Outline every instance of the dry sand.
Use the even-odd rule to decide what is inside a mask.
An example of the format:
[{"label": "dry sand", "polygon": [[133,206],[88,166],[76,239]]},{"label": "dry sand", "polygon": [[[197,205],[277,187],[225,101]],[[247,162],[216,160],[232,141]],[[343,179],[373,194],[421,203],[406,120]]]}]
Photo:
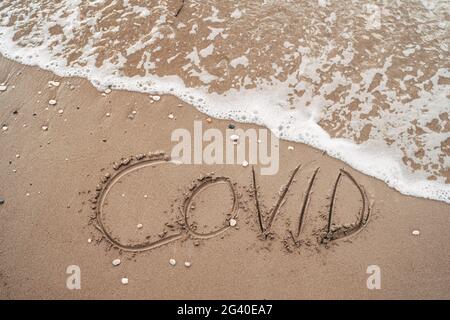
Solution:
[{"label": "dry sand", "polygon": [[[0,196],[6,200],[0,207],[0,299],[94,299],[171,299],[291,299],[328,298],[349,299],[450,298],[450,206],[444,203],[404,196],[377,180],[362,174],[308,146],[286,141],[280,141],[280,169],[277,175],[261,176],[255,168],[258,198],[262,217],[273,207],[295,168],[301,165],[266,236],[261,235],[252,182],[252,168],[239,165],[175,165],[148,153],[162,150],[169,153],[173,145],[169,137],[175,128],[192,129],[194,120],[202,120],[205,128],[226,129],[230,121],[216,120],[206,121],[207,117],[172,96],[163,96],[160,101],[152,104],[148,95],[114,91],[103,96],[85,79],[61,78],[35,67],[25,67],[2,58],[0,62],[0,83],[10,73],[6,92],[0,92],[0,122],[8,128],[0,133]],[[333,235],[344,235],[341,227],[357,220],[362,201],[358,186],[364,189],[371,207],[369,220],[355,234],[322,244],[323,231],[327,226],[333,187],[341,169],[350,174],[341,176],[335,199],[333,221],[339,229]],[[191,183],[213,171],[220,182],[203,189],[190,203]],[[81,290],[69,290],[66,286],[66,267],[77,264],[81,270]],[[381,290],[368,290],[366,268],[375,264],[381,268]],[[318,168],[304,215],[300,237],[295,236],[308,184]],[[130,158],[130,163],[114,171],[114,163],[128,157],[145,153],[144,159]],[[111,187],[104,200],[90,201],[95,197],[97,184],[100,193]],[[117,177],[98,184],[107,173]],[[120,250],[109,241],[108,237],[122,245],[125,250]],[[232,217],[238,222],[233,228],[226,225]],[[112,260],[121,259],[120,265],[112,266]],[[59,81],[59,86],[49,86],[49,81]],[[121,284],[122,277],[128,278],[128,285]],[[243,129],[257,126],[236,124]],[[170,259],[176,259],[176,266],[169,265]],[[51,99],[57,100],[55,106],[48,105]],[[238,206],[231,215],[227,215],[233,206]],[[106,234],[99,231],[101,221]],[[207,178],[196,183],[210,183]],[[413,235],[413,230],[420,230],[420,235]]]}]

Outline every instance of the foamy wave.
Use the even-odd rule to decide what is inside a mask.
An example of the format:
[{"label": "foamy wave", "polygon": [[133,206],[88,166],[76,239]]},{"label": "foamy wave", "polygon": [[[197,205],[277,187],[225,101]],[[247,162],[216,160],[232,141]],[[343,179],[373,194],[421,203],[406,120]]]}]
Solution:
[{"label": "foamy wave", "polygon": [[450,61],[448,53],[450,46],[450,33],[448,23],[449,1],[426,1],[390,2],[382,6],[373,1],[189,1],[100,0],[92,1],[34,1],[16,0],[0,4],[0,52],[7,57],[25,64],[36,65],[62,76],[80,76],[88,79],[99,89],[110,87],[135,91],[176,95],[211,116],[265,125],[281,138],[303,142],[325,151],[363,172],[378,178],[405,194],[450,202]]}]

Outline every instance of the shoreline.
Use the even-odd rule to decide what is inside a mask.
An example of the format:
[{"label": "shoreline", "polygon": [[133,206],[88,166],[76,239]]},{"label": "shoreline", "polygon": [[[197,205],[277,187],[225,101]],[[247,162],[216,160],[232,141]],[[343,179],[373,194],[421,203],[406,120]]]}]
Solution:
[{"label": "shoreline", "polygon": [[[8,122],[8,129],[0,134],[3,151],[0,157],[0,176],[4,183],[0,194],[6,201],[0,205],[1,231],[0,299],[74,298],[199,299],[307,299],[311,298],[374,299],[449,299],[450,263],[444,258],[450,247],[448,232],[449,205],[443,202],[402,195],[381,181],[358,172],[344,163],[304,144],[279,140],[280,168],[277,175],[252,177],[252,166],[232,165],[184,165],[160,164],[125,173],[110,190],[104,223],[113,236],[130,245],[156,241],[181,231],[183,236],[175,241],[145,252],[135,253],[117,249],[94,226],[96,205],[90,201],[105,174],[121,173],[129,164],[115,171],[114,163],[128,157],[140,164],[136,155],[170,151],[173,147],[171,132],[178,128],[192,128],[194,121],[202,121],[205,128],[215,128],[225,133],[230,120],[211,119],[175,97],[163,95],[159,101],[151,103],[148,94],[114,90],[103,96],[88,81],[80,78],[61,78],[39,68],[25,66],[0,58],[0,71],[12,70],[14,75],[9,81],[10,90],[0,93],[1,120]],[[317,241],[321,231],[326,227],[333,187],[342,169],[350,173],[357,183],[343,177],[337,190],[333,223],[338,227],[355,222],[364,200],[359,197],[357,185],[363,186],[372,208],[368,223],[356,233],[326,244]],[[234,206],[229,190],[221,184],[214,184],[196,194],[195,207],[185,214],[195,224],[187,229],[175,226],[180,219],[180,210],[200,177],[207,177],[213,170],[216,177],[225,177],[232,181],[239,205],[236,215],[237,225],[215,235],[231,218],[226,209]],[[78,264],[82,273],[81,290],[68,290],[66,286],[66,268]],[[382,274],[381,290],[369,290],[366,286],[367,268],[372,265],[380,266]],[[289,231],[296,230],[300,212],[303,222],[298,242],[291,241]],[[262,238],[258,210],[266,219],[263,224],[268,236]],[[256,179],[260,209],[256,204],[253,183]],[[280,201],[279,210],[272,219],[269,213]],[[243,130],[260,126],[236,123]],[[120,257],[120,266],[112,266],[111,261]],[[59,81],[59,86],[49,86],[49,81]],[[123,276],[130,280],[126,286],[121,283]],[[294,178],[293,173],[299,165],[303,166]],[[56,99],[55,106],[47,105],[50,99]],[[198,235],[211,233],[215,236],[204,238]],[[176,266],[169,265],[169,259],[176,259]],[[420,235],[411,234],[420,229]]]}]

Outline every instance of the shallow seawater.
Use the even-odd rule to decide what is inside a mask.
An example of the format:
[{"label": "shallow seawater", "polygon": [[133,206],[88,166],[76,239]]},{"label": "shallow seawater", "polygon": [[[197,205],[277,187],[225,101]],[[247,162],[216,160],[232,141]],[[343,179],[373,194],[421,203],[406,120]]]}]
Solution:
[{"label": "shallow seawater", "polygon": [[212,116],[265,125],[280,137],[309,144],[343,160],[358,170],[381,179],[402,193],[450,202],[450,0],[427,0],[391,1],[277,0],[254,1],[184,0],[153,1],[143,0],[65,0],[57,1],[8,0],[0,2],[0,54],[25,64],[37,65],[61,75],[86,77],[99,89],[107,87],[145,92],[174,94]]}]

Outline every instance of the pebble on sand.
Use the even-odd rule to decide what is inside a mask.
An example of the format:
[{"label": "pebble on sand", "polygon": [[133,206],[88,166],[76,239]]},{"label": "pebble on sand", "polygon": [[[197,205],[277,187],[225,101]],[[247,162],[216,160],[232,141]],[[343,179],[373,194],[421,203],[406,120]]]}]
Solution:
[{"label": "pebble on sand", "polygon": [[3,92],[7,90],[7,86],[5,85],[0,85],[0,91]]},{"label": "pebble on sand", "polygon": [[294,147],[292,146],[288,146],[288,150],[294,150]]},{"label": "pebble on sand", "polygon": [[416,236],[420,235],[420,231],[418,230],[414,230],[413,229],[412,234]]},{"label": "pebble on sand", "polygon": [[0,205],[5,203],[5,199],[4,198],[0,196]]},{"label": "pebble on sand", "polygon": [[176,260],[172,258],[172,259],[169,260],[169,264],[172,266],[175,266],[176,264]]},{"label": "pebble on sand", "polygon": [[59,114],[63,114],[64,110],[63,109],[59,109],[58,112]]},{"label": "pebble on sand", "polygon": [[129,281],[128,278],[124,277],[121,279],[121,283],[124,285],[127,285]]},{"label": "pebble on sand", "polygon": [[60,83],[61,82],[55,81],[50,81],[47,83],[51,86],[59,87]]},{"label": "pebble on sand", "polygon": [[88,243],[91,243],[92,241],[92,239],[90,238],[88,238]]},{"label": "pebble on sand", "polygon": [[50,99],[48,103],[51,105],[56,105],[57,101],[53,99],[51,99],[51,101]]},{"label": "pebble on sand", "polygon": [[8,129],[8,125],[7,127],[6,125],[2,127],[3,132],[4,131],[7,131]]},{"label": "pebble on sand", "polygon": [[247,167],[249,165],[248,161],[244,160],[242,163],[243,168],[244,167]]},{"label": "pebble on sand", "polygon": [[174,117],[173,113],[170,113],[168,116],[169,119],[174,119]]},{"label": "pebble on sand", "polygon": [[239,136],[235,134],[234,134],[230,136],[230,139],[235,142],[237,142],[239,140]]},{"label": "pebble on sand", "polygon": [[138,225],[137,223],[137,228],[140,229],[142,229],[143,226],[140,222]]},{"label": "pebble on sand", "polygon": [[235,219],[230,219],[229,221],[229,225],[232,227],[236,226],[237,222]]},{"label": "pebble on sand", "polygon": [[212,120],[211,118],[207,118],[206,120],[209,124],[210,122],[211,124]]},{"label": "pebble on sand", "polygon": [[42,130],[45,131],[49,130],[48,129],[48,126],[42,126]]},{"label": "pebble on sand", "polygon": [[184,263],[185,267],[189,268],[191,265],[191,263],[187,261]]},{"label": "pebble on sand", "polygon": [[120,265],[121,261],[120,259],[115,259],[112,261],[112,265],[115,266],[116,266]]},{"label": "pebble on sand", "polygon": [[103,92],[107,94],[108,94],[112,92],[113,91],[109,88],[108,88]]}]

